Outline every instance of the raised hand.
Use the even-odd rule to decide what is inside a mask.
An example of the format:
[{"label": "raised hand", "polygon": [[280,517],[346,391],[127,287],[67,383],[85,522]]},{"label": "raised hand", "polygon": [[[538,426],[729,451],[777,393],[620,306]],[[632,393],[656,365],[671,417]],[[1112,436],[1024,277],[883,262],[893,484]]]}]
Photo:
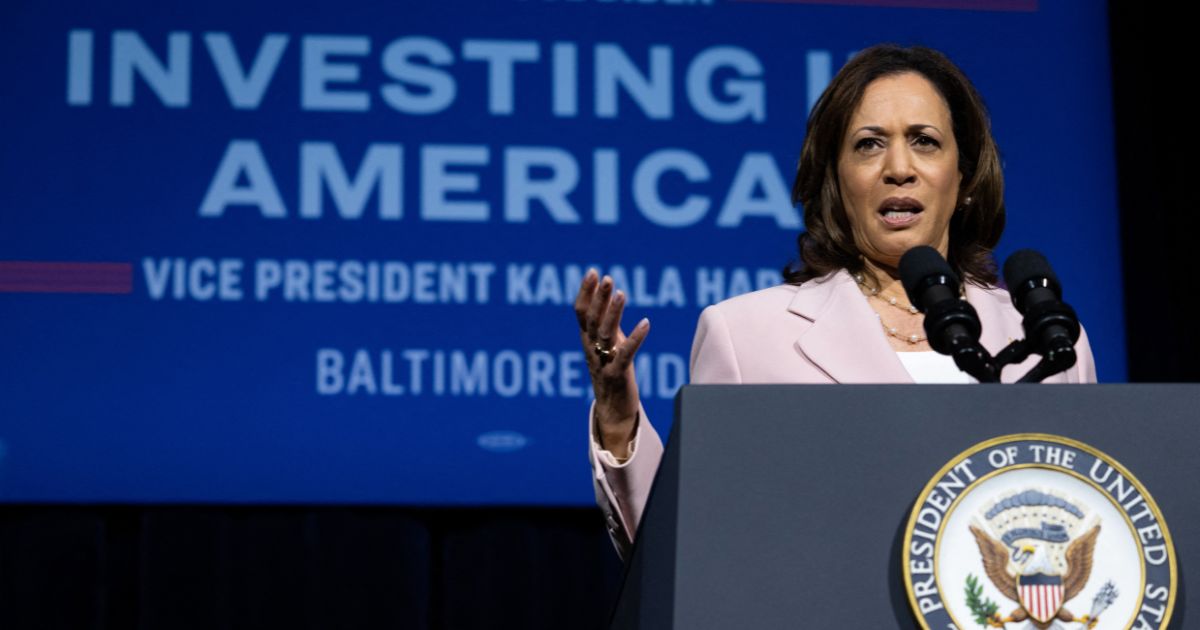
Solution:
[{"label": "raised hand", "polygon": [[600,279],[596,270],[591,268],[583,278],[574,306],[580,329],[580,333],[596,399],[595,416],[601,445],[619,459],[629,457],[628,444],[637,428],[639,397],[632,359],[649,332],[649,321],[643,317],[627,337],[620,328],[621,317],[625,303],[625,294],[619,290],[613,296],[613,280],[608,276]]}]

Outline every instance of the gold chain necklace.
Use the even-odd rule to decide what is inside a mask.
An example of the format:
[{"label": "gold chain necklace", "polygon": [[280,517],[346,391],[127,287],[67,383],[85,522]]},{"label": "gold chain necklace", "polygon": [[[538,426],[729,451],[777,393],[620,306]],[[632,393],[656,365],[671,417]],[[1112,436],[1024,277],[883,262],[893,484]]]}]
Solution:
[{"label": "gold chain necklace", "polygon": [[[894,297],[885,297],[880,295],[878,288],[867,286],[864,276],[860,273],[855,273],[854,278],[859,285],[866,291],[869,298],[874,298],[910,314],[919,314],[920,310],[911,304],[903,305]],[[906,335],[899,332],[897,328],[889,325],[883,321],[881,315],[876,311],[875,315],[886,333],[890,336],[904,341],[913,346],[927,340],[928,337],[914,334]]]}]

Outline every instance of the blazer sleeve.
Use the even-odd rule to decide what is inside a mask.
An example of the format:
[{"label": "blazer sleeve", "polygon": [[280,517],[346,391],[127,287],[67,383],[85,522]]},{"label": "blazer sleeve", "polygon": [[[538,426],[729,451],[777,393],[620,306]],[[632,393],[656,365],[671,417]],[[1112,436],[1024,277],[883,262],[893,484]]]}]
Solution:
[{"label": "blazer sleeve", "polygon": [[[601,447],[596,432],[593,401],[589,414],[590,458],[596,500],[604,515],[609,533],[621,559],[628,559],[653,481],[664,452],[663,444],[640,403],[638,425],[630,446],[630,457],[620,464],[611,453]],[[695,384],[714,383],[741,383],[741,375],[726,319],[714,305],[702,310],[693,342],[690,364],[691,382]]]},{"label": "blazer sleeve", "polygon": [[1076,364],[1073,369],[1076,371],[1077,383],[1097,383],[1097,379],[1094,359],[1086,331],[1081,325],[1080,337],[1075,346],[1077,358]]},{"label": "blazer sleeve", "polygon": [[590,458],[596,502],[604,515],[607,529],[619,556],[624,560],[628,559],[636,532],[664,449],[662,442],[639,401],[638,424],[629,447],[630,457],[620,464],[611,453],[600,445],[595,425],[595,404],[593,400],[589,414]]},{"label": "blazer sleeve", "polygon": [[717,306],[709,306],[702,311],[693,343],[690,361],[690,375],[692,384],[738,384],[743,382],[727,320]]}]

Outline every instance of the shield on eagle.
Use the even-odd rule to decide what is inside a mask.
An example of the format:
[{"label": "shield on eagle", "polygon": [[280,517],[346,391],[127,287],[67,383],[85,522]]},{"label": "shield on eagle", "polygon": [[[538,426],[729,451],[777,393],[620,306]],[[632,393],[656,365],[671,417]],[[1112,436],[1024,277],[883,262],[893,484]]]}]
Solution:
[{"label": "shield on eagle", "polygon": [[1062,576],[1054,576],[1039,573],[1030,575],[1017,575],[1018,592],[1021,604],[1031,617],[1041,623],[1046,623],[1055,617],[1064,602],[1064,593]]}]

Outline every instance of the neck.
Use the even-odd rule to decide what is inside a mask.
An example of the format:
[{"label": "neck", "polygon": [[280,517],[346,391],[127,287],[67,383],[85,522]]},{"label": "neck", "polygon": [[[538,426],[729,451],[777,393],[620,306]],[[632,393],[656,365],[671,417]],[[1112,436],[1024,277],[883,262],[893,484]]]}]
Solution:
[{"label": "neck", "polygon": [[893,296],[899,298],[903,297],[907,303],[906,295],[900,278],[898,269],[877,263],[869,259],[865,259],[862,273],[868,287],[877,288],[880,295]]}]

